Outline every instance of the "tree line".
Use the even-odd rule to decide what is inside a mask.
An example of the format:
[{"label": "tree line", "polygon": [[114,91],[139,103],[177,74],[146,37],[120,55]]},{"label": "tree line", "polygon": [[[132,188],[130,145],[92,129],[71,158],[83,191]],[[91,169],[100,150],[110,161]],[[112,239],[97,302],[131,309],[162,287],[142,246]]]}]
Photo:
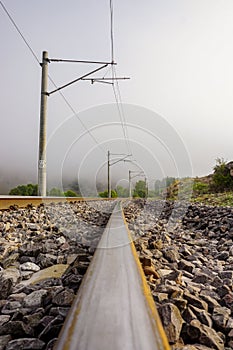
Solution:
[{"label": "tree line", "polygon": [[[222,158],[217,158],[216,163],[213,169],[214,171],[208,183],[201,181],[198,178],[193,180],[193,191],[198,194],[220,192],[233,190],[233,162],[227,162]],[[176,185],[179,180],[173,177],[166,177],[161,180],[157,179],[154,183],[154,188],[149,191],[146,182],[147,181],[140,180],[136,182],[131,195],[135,198],[159,197],[170,191],[168,190]],[[65,197],[80,197],[81,195],[79,185],[77,181],[73,181],[73,183],[69,185],[69,188],[64,191],[58,188],[52,188],[47,193],[48,196]],[[25,185],[20,185],[10,190],[9,195],[28,196],[37,196],[38,186],[37,184],[29,184]],[[129,189],[122,186],[118,186],[111,191],[111,197],[114,198],[118,197],[123,198],[129,197]],[[108,198],[108,190],[103,190],[105,191],[99,192],[99,196],[103,198]]]}]

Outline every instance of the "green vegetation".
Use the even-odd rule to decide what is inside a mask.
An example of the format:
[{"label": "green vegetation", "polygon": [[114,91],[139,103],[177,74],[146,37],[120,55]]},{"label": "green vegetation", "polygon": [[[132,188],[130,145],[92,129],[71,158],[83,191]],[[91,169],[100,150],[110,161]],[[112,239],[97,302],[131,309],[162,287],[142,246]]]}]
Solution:
[{"label": "green vegetation", "polygon": [[64,192],[64,196],[67,197],[77,197],[77,193],[71,190],[68,190]]},{"label": "green vegetation", "polygon": [[[191,190],[190,195],[191,193],[190,202],[200,202],[207,205],[226,206],[233,206],[233,177],[230,171],[232,164],[226,162],[223,158],[218,158],[214,167],[214,173],[205,177],[200,178],[190,179],[190,185],[188,185],[188,179],[184,179],[176,180],[167,188],[167,199],[172,200],[181,199],[186,199],[182,196],[186,194]],[[192,188],[189,187],[191,184]]]},{"label": "green vegetation", "polygon": [[117,197],[123,198],[127,198],[129,195],[129,191],[128,189],[121,186],[117,186],[116,189]]},{"label": "green vegetation", "polygon": [[167,177],[160,180],[156,180],[155,183],[154,195],[157,196],[158,196],[164,193],[169,186],[173,183],[174,183],[175,179],[174,177]]},{"label": "green vegetation", "polygon": [[212,180],[213,181],[212,186],[212,190],[216,191],[217,192],[222,192],[226,191],[231,190],[233,189],[233,178],[230,173],[230,169],[227,166],[227,165],[226,161],[222,158],[217,158],[216,160],[216,164],[214,168],[214,172]]},{"label": "green vegetation", "polygon": [[20,185],[10,190],[9,195],[27,196],[37,196],[38,185],[32,184],[29,184],[25,185]]},{"label": "green vegetation", "polygon": [[208,184],[197,180],[194,180],[193,189],[194,194],[197,195],[206,194],[208,193],[210,189]]},{"label": "green vegetation", "polygon": [[191,198],[191,202],[198,203],[196,202],[202,203],[206,205],[219,206],[233,206],[233,192],[231,191],[232,192],[213,193],[204,194],[196,197]]},{"label": "green vegetation", "polygon": [[147,194],[147,189],[146,182],[142,180],[140,180],[136,182],[135,187],[133,193],[133,197],[136,198],[146,198],[148,193]]},{"label": "green vegetation", "polygon": [[60,197],[76,197],[78,196],[77,193],[72,190],[68,190],[64,192],[62,191],[58,188],[52,188],[48,193],[49,196]]},{"label": "green vegetation", "polygon": [[[78,181],[76,180],[75,179],[72,183],[68,184],[68,186],[65,185],[64,188],[65,186],[66,191],[65,193],[70,190],[74,192],[75,194],[75,196],[81,197],[81,193]],[[74,196],[69,196],[72,197]]]},{"label": "green vegetation", "polygon": [[[99,196],[102,198],[108,198],[108,191],[107,190],[103,192],[99,192]],[[111,198],[117,198],[117,192],[115,190],[111,190]]]},{"label": "green vegetation", "polygon": [[58,197],[64,197],[64,192],[63,192],[58,188],[52,188],[48,193],[49,196]]},{"label": "green vegetation", "polygon": [[[26,185],[19,185],[16,187],[11,189],[9,193],[9,195],[26,196],[37,196],[38,186],[39,185],[33,184],[28,184]],[[72,190],[68,190],[64,192],[63,192],[58,188],[52,188],[47,194],[48,196],[63,197],[77,197],[77,193]]]},{"label": "green vegetation", "polygon": [[[214,173],[204,177],[176,179],[173,177],[167,177],[161,180],[156,180],[154,184],[154,189],[148,192],[148,190],[146,182],[142,180],[137,181],[134,188],[133,193],[133,198],[143,198],[152,197],[157,199],[180,200],[189,200],[192,202],[201,202],[205,204],[212,205],[233,206],[233,162],[228,163],[222,158],[217,158],[216,163],[213,169]],[[78,182],[76,180],[66,187],[64,192],[58,188],[53,188],[47,193],[49,196],[64,197],[75,197],[80,196],[80,190]],[[37,185],[33,184],[28,184],[26,185],[20,185],[10,190],[9,195],[27,196],[37,196]],[[116,189],[111,191],[111,198],[125,198],[129,196],[129,189],[121,186],[117,186]],[[108,198],[108,193],[106,190],[98,193],[101,198]],[[104,184],[100,183],[98,189],[100,191],[104,189]]]}]

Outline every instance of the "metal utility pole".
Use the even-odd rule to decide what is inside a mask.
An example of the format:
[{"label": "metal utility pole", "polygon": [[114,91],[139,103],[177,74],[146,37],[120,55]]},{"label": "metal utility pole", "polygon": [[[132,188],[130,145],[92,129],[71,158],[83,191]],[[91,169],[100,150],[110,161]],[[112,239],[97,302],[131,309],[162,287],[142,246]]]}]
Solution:
[{"label": "metal utility pole", "polygon": [[[116,160],[116,157],[114,162],[114,159],[112,164],[110,161],[110,151],[108,151],[107,156],[108,156],[107,167],[107,172],[108,188],[108,198],[111,198],[111,186],[110,171],[110,167],[115,164],[121,161],[128,162],[126,161],[131,161],[127,159],[127,158],[133,155],[130,154],[128,155],[125,155],[121,158]],[[113,154],[111,155],[119,156],[123,156],[123,155],[124,154]]]},{"label": "metal utility pole", "polygon": [[[132,198],[132,179],[136,177],[144,175],[143,174],[143,172],[141,171],[133,171],[129,170],[129,198]],[[135,173],[134,177],[133,175],[132,177],[132,173]]]},{"label": "metal utility pole", "polygon": [[[110,65],[112,66],[117,64],[115,62],[91,61],[76,60],[51,58],[48,57],[48,52],[44,50],[42,57],[42,61],[41,65],[42,69],[41,94],[40,121],[39,144],[39,150],[38,173],[38,196],[46,196],[46,137],[47,115],[47,98],[51,95],[79,81],[86,80],[90,80],[92,84],[95,82],[107,82],[112,84],[112,81],[117,80],[124,80],[130,78],[124,77],[109,77],[111,78],[103,77],[96,78],[98,77],[86,78],[96,73]],[[52,62],[77,63],[96,64],[101,66],[91,71],[86,73],[71,81],[59,87],[52,91],[48,92],[48,63]],[[110,180],[110,164],[109,162],[108,170],[109,174],[108,187],[108,191],[111,195]],[[110,152],[108,158],[110,163]]]},{"label": "metal utility pole", "polygon": [[47,97],[48,77],[48,52],[44,50],[41,64],[42,68],[41,92],[40,118],[40,122],[39,145],[39,149],[38,172],[38,196],[46,197],[46,143],[47,127],[46,129],[47,123],[47,101],[48,95]]},{"label": "metal utility pole", "polygon": [[145,176],[145,196],[147,199],[148,195],[148,188],[147,179]]},{"label": "metal utility pole", "polygon": [[108,151],[108,156],[107,169],[108,167],[107,172],[108,188],[108,198],[111,198],[111,191],[110,176],[110,151]]},{"label": "metal utility pole", "polygon": [[131,181],[131,172],[129,169],[129,198],[132,198],[132,194]]}]

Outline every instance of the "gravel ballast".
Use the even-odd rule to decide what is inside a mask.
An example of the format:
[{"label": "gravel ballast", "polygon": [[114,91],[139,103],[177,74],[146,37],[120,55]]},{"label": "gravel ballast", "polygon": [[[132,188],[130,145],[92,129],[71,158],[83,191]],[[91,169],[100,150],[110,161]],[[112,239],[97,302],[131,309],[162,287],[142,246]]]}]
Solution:
[{"label": "gravel ballast", "polygon": [[233,235],[233,210],[229,207],[212,207],[182,203],[175,203],[163,201],[150,201],[136,200],[128,205],[125,209],[125,214],[130,229],[135,239],[135,243],[144,271],[146,275],[172,350],[188,350],[233,349],[233,344],[233,247],[232,243]]},{"label": "gravel ballast", "polygon": [[[135,200],[125,202],[125,214],[143,269],[148,281],[172,350],[188,350],[233,349],[233,212],[232,208],[212,207],[186,203],[175,203],[163,201]],[[0,350],[21,349],[52,349],[85,273],[115,203],[98,201],[91,203],[81,202],[44,205],[37,207],[29,206],[24,209],[14,208],[0,213]]]}]

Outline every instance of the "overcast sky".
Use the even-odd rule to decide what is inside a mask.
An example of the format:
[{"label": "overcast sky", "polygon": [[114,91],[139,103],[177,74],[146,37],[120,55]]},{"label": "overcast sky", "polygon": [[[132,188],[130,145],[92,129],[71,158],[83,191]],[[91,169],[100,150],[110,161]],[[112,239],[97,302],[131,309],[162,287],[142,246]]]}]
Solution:
[{"label": "overcast sky", "polygon": [[[218,156],[232,161],[233,99],[233,0],[148,0],[143,2],[138,0],[114,0],[114,58],[117,63],[117,76],[129,76],[130,80],[118,81],[123,109],[116,106],[112,85],[82,81],[63,90],[68,106],[58,92],[48,98],[48,147],[47,151],[48,179],[50,186],[60,184],[64,177],[78,177],[88,179],[92,182],[106,178],[106,155],[108,150],[113,153],[133,153],[132,163],[121,163],[112,166],[111,171],[116,182],[127,185],[128,170],[143,170],[150,181],[165,176],[200,176],[210,174]],[[0,177],[1,190],[14,184],[37,181],[41,68],[0,5],[1,68],[0,91],[1,96]],[[111,61],[110,22],[109,0],[42,0],[38,1],[24,0],[1,0],[40,62],[43,50],[47,50],[50,58],[103,61]],[[49,63],[49,74],[58,86],[94,69],[98,65],[58,63]],[[111,70],[106,69],[95,75],[99,77],[111,77]],[[50,82],[48,91],[55,89]]]}]

